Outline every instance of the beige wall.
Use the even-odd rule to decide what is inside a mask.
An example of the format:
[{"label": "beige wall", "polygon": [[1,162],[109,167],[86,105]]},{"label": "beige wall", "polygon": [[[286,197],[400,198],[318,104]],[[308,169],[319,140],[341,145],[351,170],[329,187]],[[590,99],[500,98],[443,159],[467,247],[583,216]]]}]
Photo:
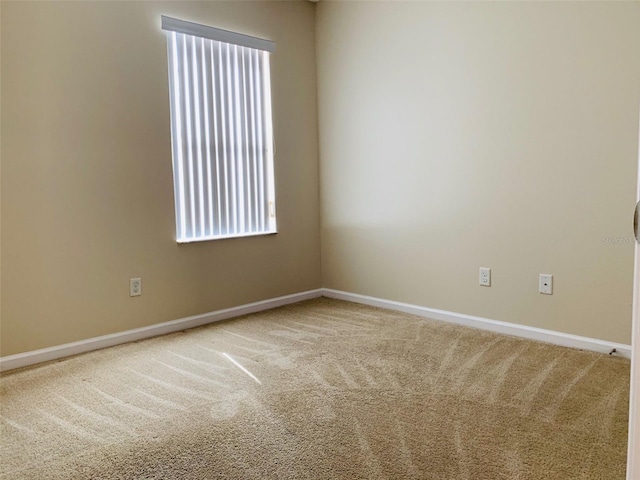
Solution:
[{"label": "beige wall", "polygon": [[[282,295],[320,287],[318,177],[315,70],[314,6],[307,2],[3,2],[1,19],[2,223],[2,351],[3,356],[138,327]],[[161,13],[274,40],[278,49],[272,60],[272,78],[279,233],[273,236],[177,245],[175,237],[165,36],[160,29]],[[128,297],[128,280],[136,275],[143,278],[143,297]]]},{"label": "beige wall", "polygon": [[[317,13],[323,286],[452,311],[630,344],[633,263],[632,222],[636,180],[640,86],[640,2],[469,2],[320,2]],[[555,275],[555,294],[548,297],[537,293],[539,273]],[[478,286],[478,267],[492,267],[493,287]],[[623,245],[605,245],[602,237],[621,237]]]},{"label": "beige wall", "polygon": [[[322,286],[625,343],[630,341],[633,249],[629,216],[634,204],[640,80],[640,3],[528,3],[322,2],[316,7],[308,2],[2,2],[0,20],[1,76],[1,353],[5,356],[318,287],[322,252]],[[279,235],[183,245],[175,244],[165,40],[158,23],[161,13],[276,40],[278,50],[272,59]],[[317,11],[319,114],[320,121],[322,249],[319,224],[314,7]],[[537,295],[537,275],[554,273],[557,290],[552,297]],[[493,268],[493,287],[477,286],[479,266]],[[128,278],[142,276],[144,296],[128,297]],[[602,237],[621,238],[623,244],[605,245]]]}]

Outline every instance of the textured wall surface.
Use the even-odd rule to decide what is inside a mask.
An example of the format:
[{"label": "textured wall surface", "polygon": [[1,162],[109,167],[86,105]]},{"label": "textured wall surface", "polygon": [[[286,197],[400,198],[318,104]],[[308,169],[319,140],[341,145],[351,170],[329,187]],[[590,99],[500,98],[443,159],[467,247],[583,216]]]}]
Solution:
[{"label": "textured wall surface", "polygon": [[[1,33],[2,91],[2,356],[143,326],[319,287],[320,269],[314,7],[308,2],[2,2]],[[275,163],[279,233],[273,236],[177,245],[175,239],[166,39],[159,22],[162,14],[274,40],[278,48],[272,59],[272,85],[275,139],[277,147]],[[134,299],[128,296],[129,277],[142,277],[143,295]]]},{"label": "textured wall surface", "polygon": [[[623,343],[630,343],[633,264],[632,215],[636,193],[640,80],[640,2],[320,2],[317,20],[323,286],[331,288]],[[538,295],[538,276],[541,272],[555,275],[554,296]],[[492,267],[493,287],[478,286],[478,267]]]},{"label": "textured wall surface", "polygon": [[[640,4],[636,2],[473,3],[409,2],[183,2],[1,2],[1,90],[1,352],[3,356],[143,326],[322,286],[629,344],[633,251],[630,219],[637,175],[638,107],[640,96]],[[175,244],[165,37],[159,26],[162,14],[276,40],[272,69],[279,235],[184,245]],[[538,273],[555,275],[554,296],[537,294]],[[477,271],[482,265],[494,269],[491,289],[477,286]],[[128,278],[142,276],[144,296],[128,298]],[[320,179],[318,175],[318,127],[320,132]]]}]

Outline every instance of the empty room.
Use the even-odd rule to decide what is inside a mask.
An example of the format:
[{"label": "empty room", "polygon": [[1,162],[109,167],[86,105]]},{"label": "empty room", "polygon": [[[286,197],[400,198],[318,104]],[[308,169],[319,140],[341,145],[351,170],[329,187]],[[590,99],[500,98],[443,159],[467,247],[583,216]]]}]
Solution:
[{"label": "empty room", "polygon": [[217,479],[640,480],[640,259],[639,236],[640,1],[212,1],[1,1],[0,19],[0,479]]}]

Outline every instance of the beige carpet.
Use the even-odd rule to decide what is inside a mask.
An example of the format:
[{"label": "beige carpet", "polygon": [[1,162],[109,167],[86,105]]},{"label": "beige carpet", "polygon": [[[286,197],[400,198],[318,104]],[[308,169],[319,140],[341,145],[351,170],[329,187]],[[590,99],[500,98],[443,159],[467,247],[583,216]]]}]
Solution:
[{"label": "beige carpet", "polygon": [[465,480],[528,479],[624,479],[627,429],[629,362],[620,358],[552,346],[329,299],[319,299],[181,333],[107,349],[2,375],[1,478],[8,479],[445,479]]}]

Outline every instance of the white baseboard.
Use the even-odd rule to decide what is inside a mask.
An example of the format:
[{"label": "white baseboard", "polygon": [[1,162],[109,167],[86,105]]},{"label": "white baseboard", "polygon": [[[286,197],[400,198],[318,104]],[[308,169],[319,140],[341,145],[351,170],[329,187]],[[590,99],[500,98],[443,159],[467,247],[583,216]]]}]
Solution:
[{"label": "white baseboard", "polygon": [[615,349],[617,354],[626,358],[631,358],[631,346],[539,328],[499,321],[463,314],[430,308],[347,292],[323,288],[323,296],[336,299],[408,313],[418,316],[485,330],[544,342],[566,347],[588,350],[603,353],[608,353]]},{"label": "white baseboard", "polygon": [[18,354],[0,357],[0,371],[15,369],[107,347],[184,330],[227,319],[274,308],[322,296],[322,289],[316,289],[243,305],[148,326],[61,345]]},{"label": "white baseboard", "polygon": [[607,353],[616,348],[617,354],[626,358],[631,358],[631,346],[549,330],[515,324],[425,307],[330,289],[321,288],[243,305],[144,327],[23,353],[0,357],[0,371],[10,370],[134,341],[175,332],[211,323],[323,296],[408,313],[418,316],[524,338],[536,340],[567,347]]}]

